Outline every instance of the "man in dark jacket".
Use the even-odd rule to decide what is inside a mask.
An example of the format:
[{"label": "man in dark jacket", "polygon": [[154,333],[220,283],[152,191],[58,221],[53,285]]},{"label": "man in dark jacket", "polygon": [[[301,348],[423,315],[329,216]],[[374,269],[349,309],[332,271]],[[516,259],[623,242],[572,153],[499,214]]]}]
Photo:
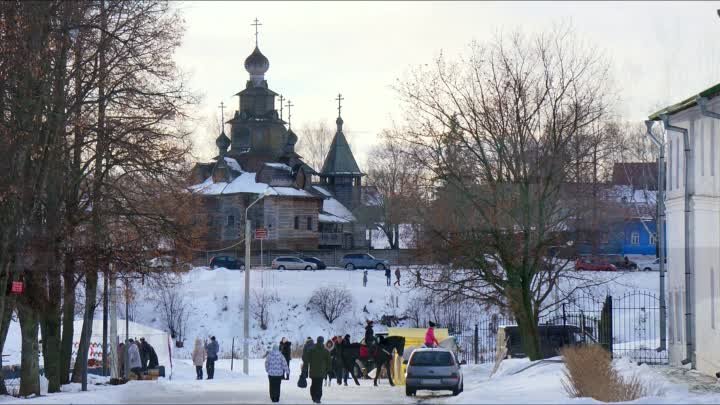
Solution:
[{"label": "man in dark jacket", "polygon": [[302,356],[303,362],[301,369],[301,377],[303,378],[307,378],[308,376],[308,364],[306,360],[306,356],[308,352],[314,345],[313,339],[310,337],[308,337],[303,347],[303,352]]},{"label": "man in dark jacket", "polygon": [[139,340],[139,349],[141,360],[142,368],[143,372],[148,370],[148,364],[150,356],[150,346],[142,336]]},{"label": "man in dark jacket", "polygon": [[149,362],[148,367],[150,369],[154,369],[158,367],[159,366],[159,362],[157,354],[153,346],[146,342],[147,345],[149,350],[148,354],[148,358]]},{"label": "man in dark jacket", "polygon": [[365,345],[369,347],[373,345],[374,345],[375,335],[374,336],[373,321],[368,319],[367,324],[367,325],[365,329]]},{"label": "man in dark jacket", "polygon": [[205,344],[205,348],[207,356],[206,363],[207,379],[214,379],[214,367],[215,363],[218,359],[219,345],[216,340],[215,336],[211,336],[211,342]]},{"label": "man in dark jacket", "polygon": [[[285,359],[289,368],[291,357],[292,352],[291,347],[291,342],[284,337],[283,337],[279,345],[279,350]],[[289,374],[288,376],[287,375],[285,379],[289,379]]]},{"label": "man in dark jacket", "polygon": [[331,357],[329,352],[324,348],[324,338],[320,336],[316,339],[316,343],[303,357],[304,364],[308,364],[309,370],[309,376],[311,380],[311,385],[310,389],[311,397],[314,403],[321,403],[323,381],[331,368]]},{"label": "man in dark jacket", "polygon": [[386,282],[387,280],[387,286],[391,286],[391,271],[389,267],[386,267],[385,272]]}]

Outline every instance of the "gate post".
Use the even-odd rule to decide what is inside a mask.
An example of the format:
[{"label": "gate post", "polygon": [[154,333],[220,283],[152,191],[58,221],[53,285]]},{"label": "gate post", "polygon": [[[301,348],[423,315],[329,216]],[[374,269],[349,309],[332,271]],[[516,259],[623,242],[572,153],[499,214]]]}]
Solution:
[{"label": "gate post", "polygon": [[479,363],[479,333],[478,324],[475,324],[474,330],[473,343],[473,349],[474,363],[477,364]]},{"label": "gate post", "polygon": [[567,321],[566,316],[565,303],[563,303],[562,306],[562,313],[563,327],[567,327],[566,322]]},{"label": "gate post", "polygon": [[603,305],[600,319],[598,327],[599,331],[598,336],[601,344],[610,354],[613,358],[613,319],[612,296],[608,295]]}]

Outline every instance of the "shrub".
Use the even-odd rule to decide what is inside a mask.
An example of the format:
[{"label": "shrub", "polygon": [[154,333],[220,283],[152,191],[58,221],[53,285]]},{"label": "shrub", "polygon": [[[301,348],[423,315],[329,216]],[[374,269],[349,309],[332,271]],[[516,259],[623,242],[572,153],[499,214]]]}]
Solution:
[{"label": "shrub", "polygon": [[589,397],[604,402],[618,402],[631,401],[647,395],[647,389],[636,375],[626,379],[619,375],[612,365],[610,354],[599,345],[582,345],[562,348],[561,353],[565,362],[564,378],[562,382],[564,388],[570,397]]},{"label": "shrub", "polygon": [[308,307],[312,310],[320,314],[331,324],[343,314],[352,310],[352,296],[348,288],[336,286],[337,287],[322,287],[315,289],[308,303]]}]

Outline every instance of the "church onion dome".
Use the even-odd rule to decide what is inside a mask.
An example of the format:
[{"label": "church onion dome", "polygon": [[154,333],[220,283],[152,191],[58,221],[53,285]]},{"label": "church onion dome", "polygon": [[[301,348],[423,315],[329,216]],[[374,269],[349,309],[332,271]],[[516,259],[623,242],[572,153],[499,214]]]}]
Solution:
[{"label": "church onion dome", "polygon": [[245,60],[244,64],[246,71],[250,74],[251,78],[257,77],[262,78],[269,68],[269,60],[262,54],[257,46],[256,46],[254,50]]},{"label": "church onion dome", "polygon": [[217,137],[215,142],[221,154],[225,152],[226,152],[229,147],[231,142],[223,130],[220,135]]}]

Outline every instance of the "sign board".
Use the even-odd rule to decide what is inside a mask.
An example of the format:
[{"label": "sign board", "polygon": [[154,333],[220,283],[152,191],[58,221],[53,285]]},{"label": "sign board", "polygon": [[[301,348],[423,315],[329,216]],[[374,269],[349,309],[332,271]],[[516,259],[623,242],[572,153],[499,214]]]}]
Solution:
[{"label": "sign board", "polygon": [[267,239],[268,233],[268,232],[266,228],[257,228],[255,231],[255,239],[260,240],[262,240]]},{"label": "sign board", "polygon": [[13,281],[11,284],[11,293],[16,295],[20,295],[23,294],[24,290],[24,283],[21,281]]}]

